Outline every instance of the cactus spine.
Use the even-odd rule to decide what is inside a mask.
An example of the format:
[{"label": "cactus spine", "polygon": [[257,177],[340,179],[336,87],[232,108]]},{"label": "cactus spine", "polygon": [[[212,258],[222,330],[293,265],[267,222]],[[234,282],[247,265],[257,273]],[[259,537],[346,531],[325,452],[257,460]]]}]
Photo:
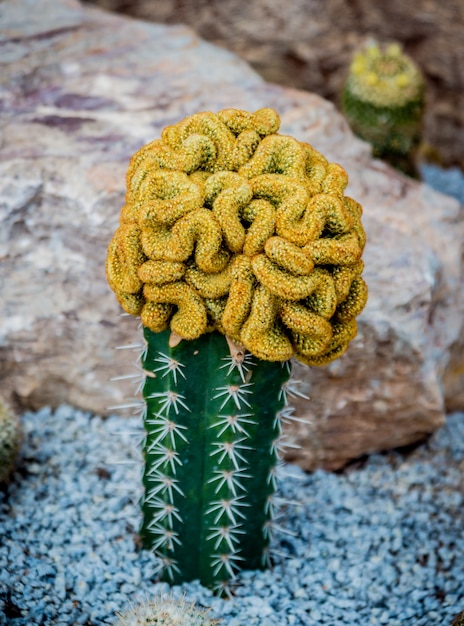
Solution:
[{"label": "cactus spine", "polygon": [[183,341],[173,347],[169,346],[170,332],[157,333],[144,329],[147,346],[141,361],[147,376],[143,392],[146,403],[145,421],[146,437],[144,448],[145,463],[142,537],[146,547],[154,549],[164,564],[163,578],[174,583],[198,578],[206,585],[223,589],[241,567],[257,569],[268,565],[268,548],[274,507],[275,473],[279,461],[280,411],[285,405],[284,387],[289,378],[289,368],[285,363],[262,361],[249,354],[230,352],[226,338],[218,333],[208,333],[193,341]]}]

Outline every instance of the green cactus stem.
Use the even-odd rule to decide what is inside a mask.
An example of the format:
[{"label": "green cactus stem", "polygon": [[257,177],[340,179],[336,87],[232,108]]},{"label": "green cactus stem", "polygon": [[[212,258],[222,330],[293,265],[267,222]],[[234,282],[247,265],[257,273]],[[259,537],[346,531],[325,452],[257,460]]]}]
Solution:
[{"label": "green cactus stem", "polygon": [[278,465],[282,412],[286,403],[286,387],[290,373],[288,363],[263,361],[230,347],[225,337],[218,333],[208,333],[193,341],[183,341],[170,347],[171,332],[154,333],[145,327],[144,334],[147,344],[141,363],[147,374],[143,393],[146,403],[144,418],[146,433],[144,448],[145,463],[142,537],[147,548],[153,549],[163,562],[163,578],[172,584],[199,578],[207,586],[224,588],[241,568],[258,569],[269,565],[268,549],[274,508],[275,474]]},{"label": "green cactus stem", "polygon": [[421,137],[424,106],[424,79],[417,65],[403,52],[397,43],[382,47],[372,40],[365,48],[355,53],[342,93],[342,105],[345,117],[356,135],[372,144],[374,155],[385,160],[398,169],[409,175],[416,175],[415,160]]}]

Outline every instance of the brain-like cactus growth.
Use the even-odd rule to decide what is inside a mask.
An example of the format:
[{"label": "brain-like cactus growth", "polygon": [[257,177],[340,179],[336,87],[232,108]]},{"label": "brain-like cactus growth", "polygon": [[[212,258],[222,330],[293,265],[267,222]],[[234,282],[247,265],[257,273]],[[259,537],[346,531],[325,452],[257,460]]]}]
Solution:
[{"label": "brain-like cactus growth", "polygon": [[214,626],[220,623],[218,620],[213,620],[208,617],[208,610],[197,609],[194,603],[187,603],[184,599],[160,598],[141,603],[130,610],[122,614],[114,626]]},{"label": "brain-like cactus growth", "polygon": [[19,418],[5,402],[0,397],[0,483],[6,482],[9,478],[13,469],[19,451],[21,440],[21,430]]},{"label": "brain-like cactus growth", "polygon": [[135,153],[128,169],[126,202],[107,254],[107,278],[124,311],[141,317],[146,345],[141,358],[146,373],[144,418],[146,433],[142,538],[162,560],[164,579],[174,582],[199,578],[204,584],[223,589],[241,568],[261,568],[269,563],[269,542],[275,505],[275,475],[279,462],[281,424],[292,416],[286,401],[293,391],[289,363],[292,356],[308,365],[325,365],[341,355],[356,332],[356,318],[365,305],[367,294],[361,257],[365,242],[360,205],[344,194],[348,176],[340,166],[330,163],[309,145],[278,133],[280,119],[273,109],[263,109],[253,113],[236,110],[199,113],[163,130],[162,136]]},{"label": "brain-like cactus growth", "polygon": [[397,168],[410,175],[415,175],[415,156],[420,143],[422,128],[422,120],[425,102],[424,97],[425,92],[423,75],[411,58],[404,54],[399,44],[393,43],[383,47],[371,40],[365,47],[354,55],[342,94],[342,105],[345,116],[355,134],[372,144],[374,155],[384,159]]}]

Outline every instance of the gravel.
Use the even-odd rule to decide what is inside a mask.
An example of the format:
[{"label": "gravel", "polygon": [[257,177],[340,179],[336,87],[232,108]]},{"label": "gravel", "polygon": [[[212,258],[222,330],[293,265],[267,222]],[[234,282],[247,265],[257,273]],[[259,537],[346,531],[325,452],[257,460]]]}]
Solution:
[{"label": "gravel", "polygon": [[[446,425],[427,442],[406,453],[375,454],[337,474],[320,470],[308,475],[295,466],[287,466],[287,475],[280,479],[281,495],[296,503],[285,505],[280,525],[293,534],[277,533],[273,546],[280,555],[273,570],[243,573],[235,595],[231,600],[217,598],[196,582],[175,587],[173,592],[212,610],[211,617],[223,618],[222,626],[340,625],[437,626],[450,624],[454,615],[464,608],[464,413],[449,415]],[[140,453],[130,432],[133,421],[115,416],[105,419],[63,405],[54,412],[47,408],[22,415],[25,437],[20,466],[7,490],[0,494],[0,624],[18,626],[79,624],[93,626],[114,623],[117,612],[146,597],[169,592],[168,585],[156,582],[157,559],[148,552],[138,549]]]},{"label": "gravel", "polygon": [[456,167],[445,169],[436,165],[428,164],[424,164],[420,166],[420,171],[423,181],[430,186],[443,193],[455,197],[464,207],[464,174],[462,170]]}]

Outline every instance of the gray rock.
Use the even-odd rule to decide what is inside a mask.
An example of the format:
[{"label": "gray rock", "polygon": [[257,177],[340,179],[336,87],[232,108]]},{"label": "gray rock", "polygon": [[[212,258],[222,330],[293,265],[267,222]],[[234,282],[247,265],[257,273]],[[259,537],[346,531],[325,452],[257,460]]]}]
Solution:
[{"label": "gray rock", "polygon": [[115,351],[115,346],[137,343],[141,337],[137,319],[123,318],[103,275],[106,247],[116,227],[124,196],[124,176],[131,153],[160,134],[163,127],[199,110],[233,107],[251,110],[270,105],[281,113],[283,132],[309,142],[329,159],[340,163],[350,175],[349,193],[364,205],[368,241],[365,258],[370,300],[360,319],[359,334],[344,357],[324,369],[295,368],[311,401],[296,400],[299,414],[310,418],[312,425],[292,428],[292,437],[304,446],[292,457],[305,467],[338,467],[361,454],[417,441],[443,423],[446,400],[464,407],[464,396],[446,397],[446,388],[458,390],[464,359],[458,343],[464,324],[461,256],[464,226],[458,203],[371,160],[367,145],[354,138],[333,106],[315,95],[267,84],[233,54],[202,41],[186,27],[148,24],[83,7],[73,0],[7,0],[0,5],[0,62],[5,66],[0,75],[1,118],[0,173],[0,288],[0,392],[24,407],[56,406],[64,402],[103,414],[128,396],[130,383],[112,384],[109,378],[127,373],[137,356],[131,349]]},{"label": "gray rock", "polygon": [[461,42],[464,23],[464,3],[460,0],[449,0],[445,3],[422,0],[414,0],[413,9],[403,0],[358,0],[351,2],[344,0],[294,0],[290,3],[276,0],[230,0],[226,3],[220,0],[93,0],[87,0],[92,3],[156,22],[189,24],[201,37],[234,52],[246,60],[268,81],[313,91],[339,104],[341,90],[354,50],[372,36],[381,41],[399,41],[421,69],[427,82],[427,104],[424,123],[425,150],[429,150],[445,164],[464,166],[464,47]]}]

